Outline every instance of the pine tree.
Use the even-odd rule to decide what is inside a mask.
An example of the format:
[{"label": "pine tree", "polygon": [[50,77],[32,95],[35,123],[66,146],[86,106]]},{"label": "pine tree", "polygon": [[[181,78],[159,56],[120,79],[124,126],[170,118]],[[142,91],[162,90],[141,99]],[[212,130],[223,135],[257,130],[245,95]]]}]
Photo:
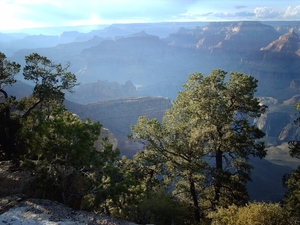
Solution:
[{"label": "pine tree", "polygon": [[198,73],[192,74],[183,86],[184,90],[180,92],[171,109],[166,112],[161,123],[155,119],[151,120],[145,117],[140,117],[137,124],[132,127],[132,138],[144,141],[147,150],[156,152],[157,157],[164,157],[166,165],[172,177],[171,182],[175,188],[174,194],[187,201],[192,205],[195,220],[199,222],[204,209],[216,209],[217,206],[234,204],[241,205],[249,201],[245,183],[250,180],[250,172],[252,167],[248,162],[250,156],[263,158],[266,154],[264,143],[256,141],[263,137],[264,133],[252,124],[250,119],[258,117],[265,111],[266,106],[260,104],[258,99],[254,97],[257,85],[257,80],[238,72],[230,74],[229,79],[225,82],[226,72],[221,70],[214,70],[206,77]]}]

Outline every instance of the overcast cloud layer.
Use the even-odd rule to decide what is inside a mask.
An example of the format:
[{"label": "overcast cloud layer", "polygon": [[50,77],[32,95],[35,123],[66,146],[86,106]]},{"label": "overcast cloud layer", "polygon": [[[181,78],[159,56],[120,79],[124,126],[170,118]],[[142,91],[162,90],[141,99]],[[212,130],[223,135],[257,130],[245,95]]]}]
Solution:
[{"label": "overcast cloud layer", "polygon": [[0,32],[25,28],[52,27],[90,25],[121,23],[165,22],[174,21],[212,21],[245,20],[271,21],[274,20],[300,20],[300,1],[296,0],[233,0],[225,1],[221,0],[217,1],[211,0],[84,0],[0,0]]}]

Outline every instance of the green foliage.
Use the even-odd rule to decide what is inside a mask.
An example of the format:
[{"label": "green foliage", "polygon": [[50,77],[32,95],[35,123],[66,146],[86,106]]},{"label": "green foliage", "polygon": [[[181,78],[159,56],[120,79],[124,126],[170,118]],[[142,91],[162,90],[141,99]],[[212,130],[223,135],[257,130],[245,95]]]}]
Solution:
[{"label": "green foliage", "polygon": [[[146,224],[150,223],[159,224],[190,224],[193,219],[193,215],[190,210],[188,205],[168,193],[164,188],[163,179],[159,177],[157,172],[160,170],[159,165],[155,165],[148,161],[141,160],[141,158],[148,157],[154,160],[154,157],[148,155],[144,156],[145,152],[141,152],[135,156],[135,160],[130,160],[125,157],[122,158],[119,165],[123,172],[123,179],[120,185],[122,188],[122,192],[114,200],[110,202],[111,215],[123,218],[129,221],[132,221],[139,224]],[[149,164],[151,168],[147,168]]]},{"label": "green foliage", "polygon": [[[293,157],[300,159],[300,141],[293,140],[288,142],[289,145],[290,155]],[[298,101],[295,106],[295,108],[299,113],[300,107],[300,101]],[[297,126],[300,126],[300,117],[299,117],[294,121]]]},{"label": "green foliage", "polygon": [[17,81],[14,79],[14,75],[18,74],[20,70],[20,65],[14,62],[11,62],[7,60],[5,54],[4,54],[0,52],[0,90],[2,90],[3,89],[5,85],[11,85]]},{"label": "green foliage", "polygon": [[141,214],[143,214],[146,220],[145,222],[153,224],[161,225],[182,224],[190,224],[193,220],[193,216],[188,206],[179,200],[174,198],[169,194],[164,191],[158,191],[151,196],[145,199],[141,202],[139,206]]},{"label": "green foliage", "polygon": [[209,217],[212,219],[212,225],[271,225],[269,224],[276,225],[285,225],[294,224],[294,218],[290,217],[288,212],[278,204],[264,203],[250,203],[243,207],[237,207],[236,205],[232,205],[227,208],[222,207],[217,209],[217,211],[210,213]]},{"label": "green foliage", "polygon": [[246,183],[250,178],[250,173],[252,166],[248,164],[249,156],[263,157],[267,154],[263,143],[256,140],[263,137],[264,133],[256,127],[250,124],[250,119],[258,117],[265,111],[266,106],[260,104],[258,99],[254,97],[257,85],[257,81],[253,77],[244,75],[238,72],[230,74],[228,81],[225,81],[226,72],[221,70],[214,70],[206,77],[198,73],[190,75],[188,81],[183,85],[185,89],[179,93],[177,98],[173,103],[173,107],[166,112],[161,124],[155,119],[151,120],[145,117],[140,117],[137,124],[133,126],[131,138],[140,140],[144,143],[146,148],[145,152],[153,152],[163,163],[166,169],[160,173],[164,178],[174,189],[173,195],[185,201],[188,205],[192,205],[196,221],[199,221],[206,209],[214,209],[219,205],[227,206],[233,204],[242,205],[246,203],[248,199],[246,188]]},{"label": "green foliage", "polygon": [[11,85],[17,81],[13,78],[20,70],[20,65],[14,62],[11,62],[7,60],[5,55],[0,52],[0,100],[1,98],[0,105],[0,160],[10,158],[12,154],[17,152],[17,147],[16,132],[19,128],[18,119],[11,115],[11,107],[15,106],[15,97],[9,97],[8,93],[4,89],[6,85]]},{"label": "green foliage", "polygon": [[286,175],[284,178],[284,184],[287,189],[287,190],[285,194],[285,198],[283,200],[284,205],[288,211],[292,213],[294,215],[298,216],[299,219],[300,217],[300,171],[300,167],[299,165],[298,169],[289,175]]},{"label": "green foliage", "polygon": [[95,169],[99,167],[99,155],[94,148],[94,142],[99,136],[101,125],[98,123],[92,123],[89,121],[83,122],[74,115],[65,111],[63,108],[59,107],[53,107],[50,115],[46,115],[38,110],[33,111],[28,118],[23,120],[23,128],[20,133],[20,137],[24,140],[24,146],[27,151],[20,158],[26,168],[29,168],[36,180],[36,185],[48,195],[47,191],[54,193],[59,193],[58,199],[64,203],[69,204],[71,196],[75,196],[79,198],[83,196],[89,190],[84,190],[84,177],[95,180]]},{"label": "green foliage", "polygon": [[132,221],[139,221],[143,220],[144,216],[140,209],[140,205],[147,196],[148,190],[147,182],[144,182],[146,175],[141,169],[136,162],[126,158],[124,155],[119,161],[117,165],[119,169],[118,173],[116,174],[119,179],[115,186],[115,191],[113,195],[107,196],[106,200],[103,204],[99,205],[106,210],[105,211],[114,216],[123,218]]},{"label": "green foliage", "polygon": [[114,150],[112,145],[108,143],[107,139],[103,139],[103,148],[100,152],[95,150],[94,143],[98,138],[100,134],[101,124],[98,122],[94,123],[89,120],[85,122],[81,121],[77,116],[65,111],[62,107],[53,107],[50,115],[46,115],[37,110],[32,111],[31,115],[23,122],[23,128],[20,135],[25,142],[24,145],[28,151],[19,159],[23,162],[23,167],[28,169],[35,178],[35,185],[43,197],[54,199],[77,209],[84,207],[88,209],[96,208],[116,193],[116,186],[118,182],[118,169],[116,162],[119,155],[118,149]]},{"label": "green foliage", "polygon": [[[300,166],[298,166],[297,170],[290,174],[291,175],[286,175],[283,177],[283,181],[284,185],[287,189],[286,190],[285,196],[283,200],[284,205],[289,212],[298,217],[299,220],[300,216]],[[300,159],[300,141],[296,141],[294,140],[289,142],[290,155],[295,158]],[[300,106],[300,100],[295,106],[296,110],[298,110],[299,112]],[[299,126],[300,126],[300,117],[296,119],[295,123]]]},{"label": "green foliage", "polygon": [[55,99],[60,101],[64,100],[64,91],[68,91],[72,92],[72,88],[77,85],[75,75],[67,71],[67,70],[70,65],[69,63],[63,67],[61,64],[56,64],[51,61],[45,57],[41,56],[36,53],[33,53],[25,57],[26,64],[23,70],[24,79],[34,82],[35,86],[34,85],[33,96],[39,99],[40,101],[51,100]]},{"label": "green foliage", "polygon": [[14,159],[17,166],[21,165],[30,171],[34,177],[34,188],[39,189],[38,197],[46,197],[60,201],[74,208],[81,208],[83,198],[85,207],[90,208],[98,206],[117,193],[120,176],[119,170],[116,164],[120,151],[114,149],[107,139],[103,139],[103,148],[99,153],[94,147],[94,141],[99,137],[101,126],[99,122],[94,123],[89,120],[83,122],[76,116],[66,111],[63,106],[65,90],[72,92],[72,88],[77,85],[75,75],[67,71],[70,64],[63,65],[54,63],[48,59],[35,53],[25,57],[26,64],[23,70],[23,74],[25,79],[34,83],[33,94],[18,101],[14,98],[9,98],[3,87],[15,83],[14,76],[21,69],[18,64],[7,61],[4,54],[0,53],[0,91],[4,96],[6,101],[0,103],[0,149],[2,159]]},{"label": "green foliage", "polygon": [[225,82],[226,72],[215,69],[207,78],[198,73],[192,74],[184,85],[184,91],[180,91],[171,109],[166,112],[161,123],[156,119],[151,120],[145,117],[140,117],[137,124],[132,127],[132,138],[144,143],[145,149],[135,155],[132,161],[125,157],[119,159],[119,151],[114,149],[107,139],[103,139],[103,150],[95,151],[94,142],[99,136],[101,124],[88,120],[84,122],[74,115],[66,111],[63,106],[64,91],[71,91],[76,84],[76,77],[67,71],[69,64],[63,66],[35,53],[25,57],[26,64],[23,73],[25,79],[34,82],[35,86],[31,96],[17,101],[14,97],[9,98],[3,87],[15,83],[14,76],[19,71],[20,65],[6,61],[5,55],[0,53],[0,92],[5,96],[5,102],[0,102],[0,150],[2,155],[11,160],[13,155],[20,161],[22,166],[30,171],[34,177],[35,188],[39,189],[40,196],[58,200],[74,208],[93,210],[140,223],[171,224],[194,224],[205,223],[208,212],[221,206],[228,207],[229,212],[220,209],[211,217],[218,222],[221,214],[231,218],[236,215],[237,210],[243,210],[229,205],[244,205],[248,199],[246,183],[250,178],[251,165],[247,164],[250,156],[264,157],[266,153],[263,143],[256,140],[264,136],[263,132],[250,124],[250,120],[263,114],[266,108],[254,96],[258,82],[252,77],[232,72]]},{"label": "green foliage", "polygon": [[28,98],[24,98],[17,102],[15,98],[8,98],[8,95],[4,89],[6,85],[11,85],[15,82],[14,75],[20,71],[20,65],[14,62],[9,62],[6,58],[4,54],[0,53],[0,92],[4,95],[5,101],[0,103],[0,117],[1,121],[0,130],[0,144],[1,158],[5,160],[11,159],[13,155],[18,155],[25,151],[26,151],[22,145],[23,141],[18,139],[17,134],[22,127],[20,121],[21,118],[26,119],[34,109],[37,109],[44,112],[48,110],[48,116],[51,112],[51,104],[62,104],[64,99],[64,91],[72,91],[72,88],[76,85],[76,79],[75,75],[67,71],[69,64],[65,66],[53,63],[52,61],[35,53],[25,57],[26,64],[23,70],[24,79],[34,82],[35,86],[32,95]]}]

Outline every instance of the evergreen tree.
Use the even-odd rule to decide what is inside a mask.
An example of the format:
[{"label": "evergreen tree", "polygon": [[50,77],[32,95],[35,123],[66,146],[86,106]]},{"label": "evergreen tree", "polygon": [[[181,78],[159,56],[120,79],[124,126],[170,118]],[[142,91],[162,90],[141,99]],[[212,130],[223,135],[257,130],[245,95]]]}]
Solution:
[{"label": "evergreen tree", "polygon": [[170,182],[175,187],[174,194],[189,202],[193,209],[195,221],[200,221],[204,209],[215,209],[219,205],[229,205],[233,203],[240,205],[245,204],[248,200],[248,195],[246,189],[246,183],[250,178],[250,172],[252,167],[248,162],[250,156],[264,157],[266,153],[263,143],[256,141],[264,136],[263,132],[251,124],[251,119],[258,117],[265,111],[266,106],[260,104],[258,99],[254,97],[257,85],[257,80],[238,72],[230,74],[228,81],[225,81],[226,72],[221,70],[214,70],[206,77],[198,73],[190,75],[188,81],[183,85],[184,90],[180,92],[171,109],[166,112],[161,123],[155,119],[151,120],[145,117],[140,117],[137,124],[132,127],[132,138],[144,141],[147,151],[154,151],[159,158],[164,157],[169,173]]},{"label": "evergreen tree", "polygon": [[4,90],[6,86],[14,84],[16,81],[13,77],[20,72],[20,65],[14,62],[11,62],[7,60],[5,55],[0,52],[0,111],[0,160],[3,158],[10,158],[12,154],[17,152],[16,133],[20,126],[16,117],[15,119],[11,114],[11,106],[13,106],[15,102],[15,98],[13,96],[9,97],[8,93]]},{"label": "evergreen tree", "polygon": [[[285,175],[283,178],[284,185],[287,189],[283,201],[284,205],[292,214],[296,216],[300,219],[300,168],[300,164],[298,167],[293,173]],[[288,143],[289,145],[290,155],[295,158],[300,159],[300,141],[293,140]],[[300,109],[300,101],[295,105],[295,109],[299,111]],[[300,126],[300,117],[295,120],[295,124],[299,126]]]},{"label": "evergreen tree", "polygon": [[60,64],[56,64],[45,57],[41,56],[36,53],[33,53],[25,57],[26,64],[23,70],[23,74],[25,79],[34,83],[34,89],[32,95],[28,98],[24,98],[18,101],[13,97],[8,98],[8,94],[5,90],[5,85],[12,85],[15,81],[14,77],[20,70],[20,65],[14,62],[8,61],[3,53],[0,53],[0,91],[4,96],[4,100],[0,104],[0,117],[1,121],[0,130],[1,134],[0,143],[1,158],[6,159],[11,159],[13,155],[19,155],[23,150],[21,141],[17,139],[17,134],[20,130],[22,125],[20,119],[26,119],[31,114],[32,110],[37,109],[41,111],[48,111],[48,115],[51,111],[51,106],[53,103],[58,104],[62,104],[64,99],[64,91],[72,91],[72,88],[77,85],[75,75],[67,71],[70,64],[63,66]]},{"label": "evergreen tree", "polygon": [[101,123],[93,123],[88,120],[85,122],[81,121],[78,117],[66,111],[60,106],[52,106],[52,110],[50,114],[46,116],[42,111],[34,110],[22,124],[23,126],[19,134],[23,142],[24,147],[27,151],[20,157],[24,168],[30,171],[35,180],[34,185],[41,193],[39,197],[44,197],[57,200],[74,208],[80,208],[83,197],[98,184],[101,179],[97,177],[105,163],[101,157],[101,153],[95,150],[94,143],[100,135]]},{"label": "evergreen tree", "polygon": [[72,88],[77,85],[75,75],[68,71],[69,63],[64,66],[53,62],[46,58],[35,53],[25,57],[26,64],[23,70],[24,79],[33,82],[34,86],[32,94],[17,101],[14,97],[9,98],[5,90],[6,85],[11,85],[15,82],[14,75],[20,71],[20,65],[7,61],[5,55],[0,53],[0,91],[4,96],[0,104],[0,151],[2,160],[17,159],[13,161],[22,169],[29,170],[34,178],[33,188],[40,191],[37,197],[45,197],[57,200],[77,209],[82,207],[82,201],[88,201],[85,205],[95,206],[98,199],[102,202],[114,194],[115,188],[118,182],[114,176],[119,173],[116,164],[119,154],[119,150],[114,148],[107,139],[103,139],[103,148],[100,152],[95,150],[94,143],[99,138],[101,126],[99,122],[83,121],[65,109],[63,105],[65,91],[72,92]]}]

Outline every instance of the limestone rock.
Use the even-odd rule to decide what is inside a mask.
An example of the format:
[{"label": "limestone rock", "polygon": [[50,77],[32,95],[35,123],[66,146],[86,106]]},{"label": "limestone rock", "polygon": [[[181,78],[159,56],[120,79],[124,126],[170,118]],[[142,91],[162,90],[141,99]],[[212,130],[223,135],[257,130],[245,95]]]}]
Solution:
[{"label": "limestone rock", "polygon": [[105,128],[101,128],[100,136],[99,137],[97,141],[95,141],[94,145],[97,151],[102,151],[103,147],[102,143],[104,138],[107,138],[109,143],[113,145],[113,149],[115,150],[116,149],[118,145],[118,141],[117,140],[114,136],[113,134],[109,129]]}]

